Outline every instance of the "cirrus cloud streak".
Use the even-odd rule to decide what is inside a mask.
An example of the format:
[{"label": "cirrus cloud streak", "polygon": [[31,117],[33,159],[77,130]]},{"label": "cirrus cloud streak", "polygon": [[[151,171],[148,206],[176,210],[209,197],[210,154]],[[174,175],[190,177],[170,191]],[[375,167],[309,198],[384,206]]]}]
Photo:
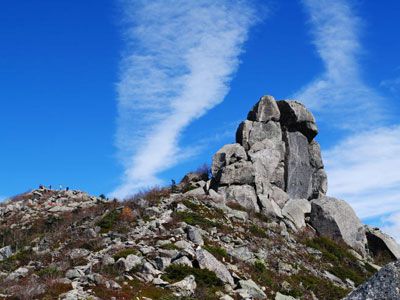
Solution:
[{"label": "cirrus cloud streak", "polygon": [[117,139],[119,154],[125,170],[121,185],[111,194],[121,198],[125,197],[144,187],[162,183],[157,174],[176,164],[184,155],[179,146],[179,137],[187,125],[223,100],[229,89],[229,83],[239,64],[239,56],[242,51],[249,29],[255,20],[253,8],[246,1],[170,1],[167,6],[164,0],[154,1],[124,1],[123,6],[125,13],[124,34],[127,46],[122,60],[120,81],[118,85],[118,103],[119,113]]}]

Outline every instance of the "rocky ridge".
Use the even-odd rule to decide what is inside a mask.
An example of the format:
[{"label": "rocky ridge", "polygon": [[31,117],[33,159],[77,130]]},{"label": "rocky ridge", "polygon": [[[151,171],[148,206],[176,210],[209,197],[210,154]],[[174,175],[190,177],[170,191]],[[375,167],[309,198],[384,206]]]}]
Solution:
[{"label": "rocky ridge", "polygon": [[214,155],[210,173],[203,169],[186,175],[180,183],[167,188],[156,188],[123,201],[111,200],[91,196],[79,191],[58,191],[41,188],[18,196],[0,206],[0,299],[275,299],[343,299],[382,299],[399,299],[398,262],[390,264],[377,272],[383,264],[400,259],[400,248],[394,240],[377,229],[363,225],[349,205],[344,201],[327,196],[327,178],[316,137],[318,131],[314,117],[300,102],[286,100],[276,101],[272,96],[263,96],[236,130],[236,144],[225,145]]}]

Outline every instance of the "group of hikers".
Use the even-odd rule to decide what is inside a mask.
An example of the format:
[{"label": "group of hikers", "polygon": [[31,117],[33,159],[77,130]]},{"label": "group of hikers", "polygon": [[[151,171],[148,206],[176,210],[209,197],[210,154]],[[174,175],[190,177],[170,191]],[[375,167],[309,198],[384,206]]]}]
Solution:
[{"label": "group of hikers", "polygon": [[[40,184],[39,187],[39,189],[43,189],[41,190],[45,189],[52,190],[52,185],[50,185],[47,187],[43,185]],[[59,185],[59,189],[57,190],[61,190],[59,191],[63,190],[63,186],[61,185]],[[69,187],[67,187],[69,186],[65,187],[65,191],[69,191]]]}]

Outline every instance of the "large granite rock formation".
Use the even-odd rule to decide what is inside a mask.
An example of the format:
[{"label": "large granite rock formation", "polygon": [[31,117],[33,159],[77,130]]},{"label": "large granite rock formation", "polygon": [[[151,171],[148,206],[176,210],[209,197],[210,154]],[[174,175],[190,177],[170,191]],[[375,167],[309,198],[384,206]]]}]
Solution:
[{"label": "large granite rock formation", "polygon": [[358,218],[352,208],[345,201],[326,196],[327,188],[327,179],[318,142],[314,139],[318,132],[315,120],[311,112],[300,102],[285,100],[277,101],[271,96],[263,96],[254,106],[248,114],[247,119],[240,124],[236,133],[236,143],[223,146],[213,157],[212,168],[213,177],[208,192],[211,196],[219,194],[219,198],[226,202],[235,202],[248,210],[281,220],[295,232],[307,226],[313,227],[318,234],[340,242],[344,242],[364,257],[368,256],[371,251],[373,255],[379,255],[378,251],[384,251],[394,259],[400,259],[400,248],[394,240],[379,231],[364,226]]},{"label": "large granite rock formation", "polygon": [[[212,166],[213,181],[212,188],[231,201],[237,201],[245,207],[254,207],[255,211],[260,211],[267,215],[271,215],[271,206],[283,208],[289,199],[306,199],[311,200],[325,195],[327,190],[327,177],[325,173],[319,146],[314,139],[318,132],[314,117],[300,102],[285,100],[277,101],[271,96],[264,96],[257,102],[249,113],[247,119],[240,124],[236,134],[236,144],[225,145],[214,156]],[[246,185],[246,191],[240,191],[234,186],[242,186]]]}]

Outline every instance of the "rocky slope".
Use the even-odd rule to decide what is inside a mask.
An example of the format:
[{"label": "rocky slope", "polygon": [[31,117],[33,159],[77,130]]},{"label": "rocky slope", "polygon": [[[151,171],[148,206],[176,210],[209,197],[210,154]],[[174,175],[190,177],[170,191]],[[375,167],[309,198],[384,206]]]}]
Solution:
[{"label": "rocky slope", "polygon": [[341,299],[348,295],[346,299],[399,299],[399,262],[390,264],[377,273],[381,266],[400,258],[400,248],[394,240],[377,229],[363,225],[347,202],[326,196],[327,180],[318,144],[314,139],[318,132],[314,117],[302,104],[294,101],[277,101],[269,95],[261,98],[238,128],[235,144],[225,145],[215,154],[210,172],[204,169],[186,175],[180,183],[167,188],[155,188],[125,201],[109,200],[102,197],[92,197],[79,191],[56,191],[42,188],[17,196],[0,206],[0,299],[269,299]]}]

